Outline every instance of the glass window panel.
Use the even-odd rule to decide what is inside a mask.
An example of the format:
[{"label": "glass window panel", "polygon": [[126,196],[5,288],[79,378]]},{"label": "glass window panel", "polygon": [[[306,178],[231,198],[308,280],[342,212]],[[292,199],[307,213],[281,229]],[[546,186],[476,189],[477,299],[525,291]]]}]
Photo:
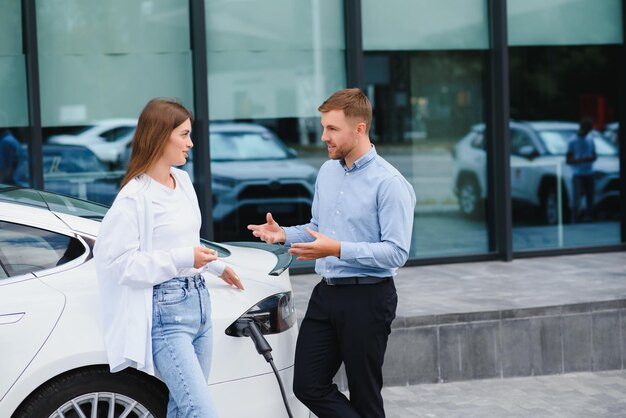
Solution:
[{"label": "glass window panel", "polygon": [[363,4],[363,25],[365,56],[365,90],[374,106],[374,118],[370,134],[380,154],[401,171],[413,185],[417,196],[411,258],[423,258],[484,253],[488,251],[488,238],[484,206],[488,194],[486,176],[487,153],[484,146],[485,66],[487,59],[488,38],[487,1],[393,1],[389,3],[366,0]]},{"label": "glass window panel", "polygon": [[317,107],[331,93],[345,86],[345,54],[344,50],[310,51],[295,50],[291,51],[278,50],[261,52],[249,51],[208,52],[210,114],[212,120],[253,119],[286,117],[308,117],[315,116]]},{"label": "glass window panel", "polygon": [[[513,247],[515,251],[614,244],[620,242],[619,203],[619,158],[616,145],[617,117],[620,105],[618,95],[620,56],[622,37],[621,2],[610,0],[600,2],[588,0],[555,0],[547,1],[508,0],[510,48],[511,144],[511,190],[513,201]],[[579,122],[586,117],[591,118],[593,125],[586,141],[594,144],[597,159],[591,163],[568,163],[566,155],[576,137],[580,127]],[[518,140],[521,132],[530,144],[522,145]],[[577,152],[581,158],[591,153],[585,151]],[[581,26],[595,30],[580,30]]]},{"label": "glass window panel", "polygon": [[460,49],[487,49],[489,44],[489,37],[487,21],[487,2],[483,0],[389,0],[385,1],[371,0],[363,0],[363,50],[427,50]]},{"label": "glass window panel", "polygon": [[272,212],[277,222],[284,226],[304,223],[310,220],[313,191],[317,170],[327,158],[320,136],[318,107],[332,92],[346,87],[345,74],[344,16],[342,3],[316,0],[296,1],[282,0],[230,1],[206,0],[210,127],[210,139],[214,229],[217,240],[256,240],[245,227],[251,223],[264,223],[266,212]]},{"label": "glass window panel", "polygon": [[509,46],[552,45],[621,44],[623,39],[622,22],[622,0],[615,0],[509,0],[507,4],[508,23]]},{"label": "glass window panel", "polygon": [[[0,90],[3,94],[0,94],[0,183],[9,184],[14,184],[18,182],[17,173],[19,165],[27,159],[27,127],[29,123],[27,99],[26,69],[22,41],[22,19],[21,2],[15,1],[2,1],[0,5]],[[27,185],[29,180],[27,175],[25,180]]]},{"label": "glass window panel", "polygon": [[41,109],[44,139],[43,152],[44,186],[46,190],[58,192],[105,204],[111,204],[119,187],[130,154],[132,138],[138,116],[148,100],[157,97],[175,97],[192,110],[193,96],[188,3],[171,0],[157,0],[142,2],[128,2],[123,0],[89,3],[78,0],[37,2],[37,11],[41,94]]},{"label": "glass window panel", "polygon": [[318,105],[332,92],[345,86],[343,18],[342,3],[311,0],[294,2],[289,0],[241,1],[226,2],[214,0],[206,0],[207,37],[210,111],[212,120],[219,120],[306,117],[316,117]]}]

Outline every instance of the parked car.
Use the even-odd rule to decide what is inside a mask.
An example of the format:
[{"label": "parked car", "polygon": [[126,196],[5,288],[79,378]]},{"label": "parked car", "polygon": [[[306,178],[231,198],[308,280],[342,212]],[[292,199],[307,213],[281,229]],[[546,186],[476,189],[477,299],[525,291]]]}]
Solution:
[{"label": "parked car", "polygon": [[[529,205],[537,208],[543,221],[548,224],[555,224],[559,221],[557,166],[561,169],[562,221],[567,223],[573,203],[573,175],[571,167],[565,163],[565,157],[568,147],[568,140],[578,131],[578,124],[566,122],[510,122],[511,159],[511,195],[514,205]],[[487,165],[486,143],[484,133],[485,127],[483,123],[472,127],[470,131],[453,149],[454,163],[453,190],[458,198],[461,213],[467,216],[474,217],[481,215],[488,190],[486,177]],[[619,196],[619,161],[617,149],[596,131],[592,132],[598,158],[593,165],[596,191],[594,208],[596,211],[617,207],[617,200]]]},{"label": "parked car", "polygon": [[[92,252],[107,207],[57,194],[12,186],[0,186],[0,359],[0,416],[16,418],[63,417],[135,417],[166,418],[167,389],[159,379],[133,369],[110,374],[103,343],[100,302]],[[220,416],[224,418],[258,417],[274,418],[287,416],[277,381],[271,367],[257,352],[251,338],[236,336],[233,330],[240,320],[255,320],[273,350],[273,359],[284,386],[294,417],[309,417],[309,412],[296,399],[291,391],[296,338],[298,332],[288,268],[292,258],[281,247],[258,243],[240,246],[224,245],[203,241],[204,246],[217,250],[221,259],[236,269],[245,284],[246,291],[235,290],[213,275],[206,274],[206,282],[211,294],[214,343],[212,367],[208,384]]]},{"label": "parked car", "polygon": [[607,124],[604,132],[603,133],[606,138],[613,144],[617,147],[619,147],[619,122],[613,122],[608,124]]},{"label": "parked car", "polygon": [[[118,191],[124,172],[120,171],[108,171],[106,166],[97,158],[93,152],[82,146],[44,144],[42,148],[43,152],[43,162],[44,188],[49,191],[65,194],[107,205],[112,203]],[[27,160],[22,160],[18,166],[17,175],[17,184],[25,187],[29,185],[29,165]]]},{"label": "parked car", "polygon": [[50,136],[47,141],[49,144],[57,144],[80,145],[89,148],[101,161],[115,166],[119,164],[128,143],[132,141],[132,136],[127,134],[134,132],[137,124],[137,119],[106,119],[90,125],[80,127],[73,130],[71,134],[57,135]]},{"label": "parked car", "polygon": [[[209,135],[213,204],[213,215],[216,236],[219,240],[238,239],[247,239],[250,235],[246,229],[247,224],[264,222],[266,212],[272,212],[282,224],[302,224],[310,221],[315,181],[317,173],[316,169],[299,159],[294,151],[290,149],[271,131],[261,125],[250,123],[211,123]],[[193,156],[183,168],[192,176],[193,170]],[[131,150],[129,146],[123,165],[127,164]]]}]

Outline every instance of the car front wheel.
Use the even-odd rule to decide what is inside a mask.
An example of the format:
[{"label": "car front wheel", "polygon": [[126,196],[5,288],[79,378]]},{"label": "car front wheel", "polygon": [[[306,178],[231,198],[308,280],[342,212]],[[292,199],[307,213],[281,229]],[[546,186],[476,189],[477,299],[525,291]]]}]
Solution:
[{"label": "car front wheel", "polygon": [[78,370],[64,374],[43,385],[28,398],[14,414],[12,418],[30,418],[34,417],[51,418],[98,417],[159,418],[165,418],[168,395],[165,385],[143,373],[130,368],[118,373],[110,373],[106,367],[98,367]]},{"label": "car front wheel", "polygon": [[544,223],[548,225],[555,225],[559,223],[559,211],[561,211],[561,219],[562,223],[568,223],[568,220],[570,213],[567,206],[567,196],[563,194],[560,208],[558,204],[557,192],[554,185],[544,190],[541,196],[541,216]]},{"label": "car front wheel", "polygon": [[558,223],[558,207],[557,200],[556,191],[550,188],[545,194],[542,200],[542,205],[543,219],[546,224],[550,225],[554,225]]},{"label": "car front wheel", "polygon": [[459,192],[458,196],[459,202],[459,208],[463,215],[473,218],[478,217],[481,213],[483,204],[478,183],[473,177],[464,177],[459,183]]}]

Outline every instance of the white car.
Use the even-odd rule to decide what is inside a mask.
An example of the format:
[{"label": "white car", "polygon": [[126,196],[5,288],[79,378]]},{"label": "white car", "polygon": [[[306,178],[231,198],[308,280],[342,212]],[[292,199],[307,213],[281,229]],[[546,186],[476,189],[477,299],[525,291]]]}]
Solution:
[{"label": "white car", "polygon": [[[165,417],[168,390],[158,379],[133,369],[110,374],[103,345],[99,301],[92,251],[106,207],[57,194],[10,186],[0,186],[0,377],[0,418],[120,417]],[[279,247],[259,243],[238,246],[202,243],[217,250],[222,260],[235,268],[246,286],[245,292],[237,290],[213,276],[205,276],[211,294],[214,341],[212,368],[208,384],[222,418],[261,417],[274,418],[287,416],[277,379],[271,367],[257,351],[251,338],[237,336],[237,325],[249,320],[255,320],[273,350],[272,354],[294,417],[308,417],[310,412],[293,396],[292,383],[295,344],[298,332],[288,269],[292,257]]]},{"label": "white car", "polygon": [[125,118],[109,119],[99,121],[91,125],[84,126],[74,130],[72,134],[56,135],[50,136],[46,142],[53,144],[80,145],[89,148],[101,161],[115,165],[119,164],[128,144],[132,141],[132,135],[127,134],[134,132],[137,124],[137,119]]},{"label": "white car", "polygon": [[[514,204],[530,206],[539,209],[542,220],[548,224],[556,224],[559,220],[558,193],[557,187],[560,183],[561,197],[561,218],[563,222],[568,222],[573,202],[573,173],[571,167],[565,163],[565,157],[568,147],[568,141],[578,130],[578,124],[569,122],[510,122],[511,160],[511,197]],[[484,124],[479,124],[472,127],[469,133],[459,141],[453,150],[454,163],[453,190],[458,198],[461,213],[470,217],[476,217],[482,214],[487,193],[487,156]],[[596,148],[597,159],[593,166],[596,191],[593,209],[597,212],[615,212],[619,206],[619,161],[617,148],[596,131],[591,131]],[[555,179],[560,171],[560,182]]]}]

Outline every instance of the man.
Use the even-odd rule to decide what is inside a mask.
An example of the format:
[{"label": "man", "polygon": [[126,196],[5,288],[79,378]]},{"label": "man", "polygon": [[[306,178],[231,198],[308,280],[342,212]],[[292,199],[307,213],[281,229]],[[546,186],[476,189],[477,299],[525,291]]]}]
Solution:
[{"label": "man", "polygon": [[[248,226],[253,235],[268,243],[284,243],[292,248],[288,251],[299,260],[316,260],[316,271],[323,279],[313,290],[298,339],[295,358],[294,393],[318,417],[364,418],[385,417],[382,396],[382,366],[391,324],[396,315],[397,295],[392,276],[408,259],[416,199],[413,188],[395,168],[378,155],[369,138],[372,111],[370,102],[358,88],[335,92],[317,109],[321,112],[322,140],[327,146],[330,160],[321,166],[316,182],[311,222],[305,225],[281,228],[268,212],[266,224]],[[331,381],[343,362],[345,367],[350,395],[349,401]]]},{"label": "man", "polygon": [[15,185],[16,181],[15,176],[19,161],[20,160],[21,146],[17,139],[13,135],[9,129],[5,129],[3,133],[0,136],[0,184],[8,184]]},{"label": "man", "polygon": [[574,224],[579,220],[581,199],[584,196],[586,200],[586,216],[591,217],[593,208],[595,187],[593,173],[593,162],[597,159],[594,141],[589,134],[593,126],[592,118],[586,117],[581,120],[578,133],[570,138],[568,149],[566,156],[566,162],[572,167],[573,175],[573,185],[574,195],[571,220]]}]

